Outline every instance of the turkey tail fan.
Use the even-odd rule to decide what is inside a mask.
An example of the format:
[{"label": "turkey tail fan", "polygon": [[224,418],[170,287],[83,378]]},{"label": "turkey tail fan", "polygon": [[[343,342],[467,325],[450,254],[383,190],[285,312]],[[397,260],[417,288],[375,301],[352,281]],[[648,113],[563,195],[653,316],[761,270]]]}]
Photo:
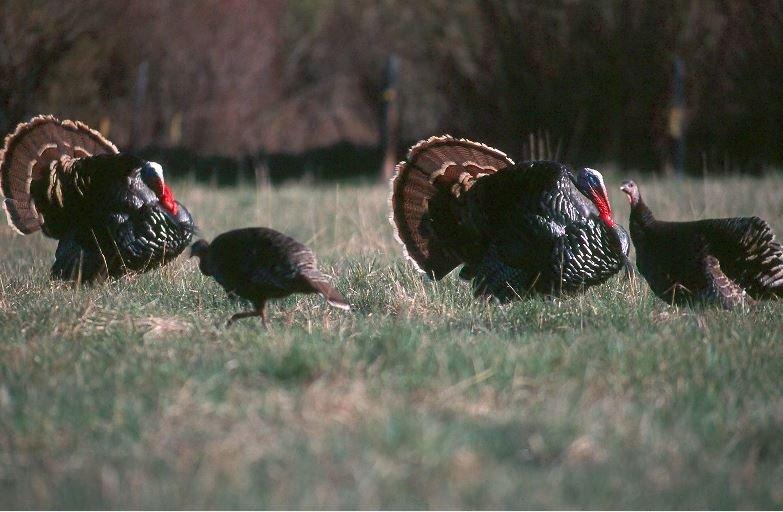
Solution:
[{"label": "turkey tail fan", "polygon": [[308,273],[302,277],[312,286],[314,290],[322,295],[330,305],[345,310],[351,310],[350,305],[340,292],[322,275],[313,275],[313,273]]},{"label": "turkey tail fan", "polygon": [[98,132],[80,122],[67,120],[61,121],[52,116],[36,116],[28,122],[19,124],[13,132],[5,138],[4,146],[0,153],[0,187],[5,198],[3,205],[10,225],[22,234],[29,234],[40,229],[43,221],[36,208],[32,190],[35,183],[48,178],[52,163],[60,160],[62,156],[78,158],[102,154],[116,154],[119,150]]},{"label": "turkey tail fan", "polygon": [[783,250],[768,223],[758,217],[737,217],[739,218],[713,219],[698,221],[695,225],[700,226],[705,238],[709,240],[711,250],[720,263],[723,271],[745,289],[749,295],[757,299],[783,297]]},{"label": "turkey tail fan", "polygon": [[390,220],[394,228],[395,237],[403,246],[406,257],[412,261],[419,270],[437,279],[444,277],[464,260],[442,234],[449,231],[448,226],[435,227],[430,202],[438,202],[438,195],[445,196],[450,190],[458,196],[460,187],[465,185],[467,180],[496,172],[501,169],[514,165],[513,161],[501,151],[479,143],[444,135],[430,138],[419,142],[410,149],[406,160],[399,163],[392,181],[390,200],[391,211]]},{"label": "turkey tail fan", "polygon": [[763,297],[769,297],[775,295],[783,298],[783,248],[777,240],[770,226],[763,220],[757,217],[752,217],[748,219],[736,219],[745,223],[744,234],[740,241],[743,251],[744,259],[747,265],[747,272],[752,280],[748,287],[749,293]]}]

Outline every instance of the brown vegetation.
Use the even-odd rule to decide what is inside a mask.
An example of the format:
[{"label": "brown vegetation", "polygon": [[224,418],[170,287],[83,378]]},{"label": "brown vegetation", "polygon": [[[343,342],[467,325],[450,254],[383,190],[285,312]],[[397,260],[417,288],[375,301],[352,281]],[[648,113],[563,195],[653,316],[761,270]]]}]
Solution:
[{"label": "brown vegetation", "polygon": [[441,132],[468,135],[520,156],[530,133],[547,132],[565,160],[592,161],[617,160],[620,164],[662,169],[668,158],[668,128],[673,61],[678,56],[684,64],[689,168],[754,167],[783,163],[783,93],[778,80],[783,74],[783,3],[691,0],[652,2],[621,0],[601,2],[514,2],[501,0],[412,2],[404,0],[369,2],[198,1],[194,2],[134,0],[89,3],[12,0],[4,3],[0,32],[0,131],[7,132],[17,122],[43,111],[82,119],[104,129],[123,146],[181,146],[202,154],[295,153],[347,141],[364,147],[378,143],[385,62],[390,53],[399,56],[402,142]]}]

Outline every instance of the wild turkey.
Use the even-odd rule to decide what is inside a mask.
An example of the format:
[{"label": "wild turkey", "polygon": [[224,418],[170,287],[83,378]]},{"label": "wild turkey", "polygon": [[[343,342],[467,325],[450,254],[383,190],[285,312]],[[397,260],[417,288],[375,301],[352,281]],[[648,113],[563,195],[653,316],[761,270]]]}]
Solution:
[{"label": "wild turkey", "polygon": [[330,305],[346,310],[350,309],[348,302],[330,283],[327,277],[319,271],[314,253],[304,245],[289,237],[272,229],[259,227],[233,230],[219,235],[210,243],[200,239],[191,246],[191,256],[199,257],[199,268],[204,275],[211,276],[228,292],[250,301],[255,310],[235,314],[228,320],[229,325],[240,318],[259,316],[266,328],[265,306],[268,299],[285,297],[294,293],[320,293]]},{"label": "wild turkey", "polygon": [[493,296],[505,302],[532,291],[552,295],[579,291],[605,281],[626,265],[629,240],[626,231],[615,223],[601,174],[593,169],[582,169],[575,175],[567,166],[551,161],[532,161],[516,164],[502,152],[482,144],[445,135],[421,141],[410,149],[407,159],[398,164],[392,186],[390,219],[407,256],[418,269],[438,280],[464,262],[460,277],[473,280],[474,296]]},{"label": "wild turkey", "polygon": [[0,184],[5,199],[3,204],[10,225],[23,235],[41,230],[45,235],[59,240],[51,275],[56,279],[90,282],[123,275],[130,271],[143,272],[169,262],[187,247],[194,231],[193,221],[188,211],[174,197],[164,180],[161,165],[119,152],[116,147],[99,133],[78,121],[60,121],[51,116],[39,116],[19,125],[6,139],[0,158]]},{"label": "wild turkey", "polygon": [[783,296],[783,251],[767,222],[757,217],[710,219],[687,222],[669,222],[657,220],[643,201],[637,183],[625,180],[620,189],[627,194],[631,206],[630,219],[630,231],[637,257],[637,267],[657,296],[666,302],[682,304],[694,300],[715,302],[727,309],[756,300]]}]

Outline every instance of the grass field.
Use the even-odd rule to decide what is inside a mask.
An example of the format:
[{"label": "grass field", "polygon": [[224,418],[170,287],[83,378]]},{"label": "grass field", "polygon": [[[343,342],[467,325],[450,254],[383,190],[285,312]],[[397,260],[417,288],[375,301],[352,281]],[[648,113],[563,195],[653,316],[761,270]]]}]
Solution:
[{"label": "grass field", "polygon": [[[206,238],[233,227],[264,224],[286,232],[315,248],[324,267],[356,308],[350,313],[331,309],[315,296],[295,297],[270,304],[270,331],[253,318],[224,330],[224,319],[242,308],[183,256],[163,270],[84,290],[49,282],[47,275],[55,244],[39,235],[22,237],[0,227],[0,508],[239,508],[578,508],[783,508],[783,304],[765,303],[747,313],[671,308],[656,300],[643,282],[629,283],[618,278],[571,300],[533,299],[506,305],[476,303],[465,283],[452,276],[436,284],[422,279],[403,259],[387,222],[386,187],[370,185],[220,189],[180,182],[175,190],[192,211]],[[661,219],[759,214],[783,236],[783,175],[676,182],[641,178],[642,193]],[[618,220],[627,225],[628,206],[617,188],[621,175],[608,179]]]}]

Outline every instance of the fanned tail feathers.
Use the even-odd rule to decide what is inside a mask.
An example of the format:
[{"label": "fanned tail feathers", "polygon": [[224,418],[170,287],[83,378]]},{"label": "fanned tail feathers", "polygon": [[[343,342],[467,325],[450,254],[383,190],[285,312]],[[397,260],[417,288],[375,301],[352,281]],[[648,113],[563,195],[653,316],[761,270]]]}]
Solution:
[{"label": "fanned tail feathers", "polygon": [[749,218],[750,225],[741,240],[741,244],[743,248],[754,279],[754,284],[759,287],[762,295],[772,294],[783,297],[783,249],[768,224],[763,220],[757,217]]},{"label": "fanned tail feathers", "polygon": [[419,270],[439,280],[462,262],[462,258],[452,247],[451,243],[443,233],[449,231],[449,226],[433,225],[437,222],[447,223],[447,202],[471,186],[473,180],[479,177],[513,165],[513,161],[501,151],[479,143],[444,135],[422,140],[410,149],[407,159],[396,166],[396,172],[392,182],[390,199],[391,213],[390,218],[397,240],[403,245],[405,254]]},{"label": "fanned tail feathers", "polygon": [[35,205],[35,183],[48,179],[52,164],[59,161],[63,156],[78,158],[102,154],[111,154],[118,153],[117,148],[99,133],[80,122],[67,120],[61,121],[52,116],[36,116],[28,122],[19,124],[14,131],[5,138],[4,146],[0,154],[0,187],[5,198],[3,205],[10,225],[22,234],[33,233],[41,228],[43,221]]},{"label": "fanned tail feathers", "polygon": [[711,239],[711,251],[720,261],[721,266],[726,275],[743,287],[753,298],[770,298],[774,296],[783,297],[783,249],[777,240],[770,226],[760,217],[739,217],[724,219],[712,219],[704,221],[701,225],[705,237]]}]

